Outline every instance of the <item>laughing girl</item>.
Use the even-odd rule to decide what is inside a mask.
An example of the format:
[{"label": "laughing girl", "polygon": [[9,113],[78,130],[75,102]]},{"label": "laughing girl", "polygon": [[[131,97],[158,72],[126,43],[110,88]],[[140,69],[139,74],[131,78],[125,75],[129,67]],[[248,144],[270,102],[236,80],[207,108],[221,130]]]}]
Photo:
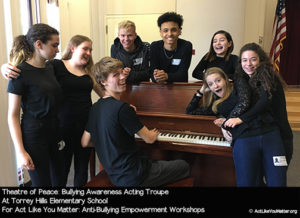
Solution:
[{"label": "laughing girl", "polygon": [[194,70],[192,74],[193,77],[200,80],[204,80],[204,74],[207,69],[213,67],[219,67],[225,72],[229,79],[233,80],[234,71],[238,61],[238,56],[231,54],[234,48],[233,41],[231,35],[227,32],[223,30],[219,30],[212,36],[210,48],[207,54],[205,54]]}]

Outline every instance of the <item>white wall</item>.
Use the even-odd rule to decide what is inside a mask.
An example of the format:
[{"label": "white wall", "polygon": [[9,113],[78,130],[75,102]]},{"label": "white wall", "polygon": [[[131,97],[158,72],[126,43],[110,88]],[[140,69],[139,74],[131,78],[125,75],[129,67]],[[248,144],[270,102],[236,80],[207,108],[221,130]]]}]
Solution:
[{"label": "white wall", "polygon": [[60,21],[60,30],[61,34],[60,35],[62,50],[64,50],[67,44],[71,37],[77,34],[79,34],[84,35],[89,37],[91,34],[91,25],[90,20],[91,22],[90,14],[91,16],[90,9],[90,0],[62,0],[64,1],[59,1]]},{"label": "white wall", "polygon": [[105,14],[120,14],[118,15],[126,14],[144,14],[159,13],[163,13],[167,11],[176,11],[176,0],[150,0],[152,1],[146,0],[105,0],[106,3]]},{"label": "white wall", "polygon": [[266,3],[265,13],[264,28],[263,47],[265,51],[269,53],[271,48],[273,37],[272,39],[273,25],[274,21],[275,13],[277,2],[277,0],[267,0]]},{"label": "white wall", "polygon": [[[0,94],[1,92],[0,99],[1,104],[0,113],[0,137],[1,141],[0,146],[0,170],[1,174],[0,179],[0,186],[17,186],[16,163],[15,155],[12,142],[10,136],[7,123],[7,114],[8,100],[6,90],[8,82],[1,78],[0,81]],[[5,42],[6,37],[5,37],[4,14],[3,3],[1,0],[0,5],[0,41],[1,45],[0,54],[0,64],[7,62],[7,55]]]},{"label": "white wall", "polygon": [[245,36],[244,37],[244,41],[245,43],[254,42],[259,43],[259,37],[263,37],[264,31],[264,23],[265,7],[266,3],[265,0],[246,0],[245,20],[244,31]]},{"label": "white wall", "polygon": [[269,53],[271,46],[273,38],[272,37],[273,25],[275,13],[276,8],[277,0],[246,0],[245,20],[244,31],[244,43],[255,42],[261,45],[267,53]]},{"label": "white wall", "polygon": [[196,81],[192,76],[192,72],[201,59],[209,50],[211,38],[216,31],[220,30],[224,30],[230,33],[234,42],[234,49],[233,53],[237,54],[244,41],[245,6],[245,0],[177,0],[177,12],[183,15],[184,19],[182,35],[182,38],[186,39],[192,42],[195,50],[195,55],[192,56],[192,61],[189,70],[189,81]]}]

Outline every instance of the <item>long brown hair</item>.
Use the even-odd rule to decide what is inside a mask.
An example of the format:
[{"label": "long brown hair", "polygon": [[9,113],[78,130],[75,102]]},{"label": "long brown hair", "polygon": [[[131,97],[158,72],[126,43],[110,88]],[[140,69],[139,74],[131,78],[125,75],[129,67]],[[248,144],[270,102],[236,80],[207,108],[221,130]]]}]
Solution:
[{"label": "long brown hair", "polygon": [[33,54],[35,51],[34,47],[34,43],[39,40],[43,43],[46,43],[47,41],[51,40],[52,35],[59,35],[58,31],[52,27],[46,24],[40,23],[41,24],[36,24],[30,27],[26,35],[20,35],[16,37],[15,38],[13,42],[13,46],[10,52],[10,61],[13,65],[17,65],[27,60],[32,58]]},{"label": "long brown hair", "polygon": [[[92,40],[89,37],[81,35],[76,35],[72,37],[68,43],[68,44],[63,54],[62,59],[63,60],[69,60],[71,59],[73,54],[72,49],[71,51],[72,46],[77,47],[82,43],[85,42],[91,42],[92,44]],[[91,77],[94,86],[97,84],[95,79],[92,73],[92,68],[94,64],[93,62],[92,55],[91,55],[89,60],[87,64],[85,65],[84,69],[87,74]]]},{"label": "long brown hair", "polygon": [[[284,88],[286,84],[283,80],[280,75],[276,73],[270,59],[266,53],[258,44],[254,43],[248,43],[241,48],[240,53],[240,60],[241,58],[243,53],[247,51],[252,51],[256,53],[258,55],[259,59],[259,64],[254,73],[250,78],[249,81],[250,86],[255,90],[256,94],[260,93],[258,85],[260,83],[261,86],[268,92],[270,100],[272,97],[272,92],[276,90],[276,83],[275,81],[276,77],[278,78]],[[236,70],[237,73],[245,73],[242,68],[242,67],[240,63]],[[240,62],[241,64],[241,59]]]},{"label": "long brown hair", "polygon": [[213,47],[213,45],[214,37],[218,34],[223,34],[226,38],[229,43],[230,41],[232,45],[227,49],[225,56],[224,56],[226,61],[228,61],[231,54],[234,48],[234,44],[232,38],[232,36],[227,32],[223,30],[218,30],[220,31],[215,32],[211,40],[210,47],[210,48],[206,56],[205,60],[209,61],[210,62],[214,61],[216,58],[216,53]]},{"label": "long brown hair", "polygon": [[231,93],[233,89],[233,87],[232,85],[229,81],[228,77],[221,68],[215,67],[211,67],[213,68],[208,68],[205,73],[205,76],[203,82],[204,90],[209,87],[207,83],[207,78],[209,75],[216,74],[220,75],[225,81],[226,83],[226,87],[225,92],[223,97],[219,98],[216,94],[211,91],[204,95],[203,98],[202,106],[205,107],[210,107],[208,106],[212,105],[212,111],[215,113],[217,113],[217,105],[219,104],[228,98]]}]

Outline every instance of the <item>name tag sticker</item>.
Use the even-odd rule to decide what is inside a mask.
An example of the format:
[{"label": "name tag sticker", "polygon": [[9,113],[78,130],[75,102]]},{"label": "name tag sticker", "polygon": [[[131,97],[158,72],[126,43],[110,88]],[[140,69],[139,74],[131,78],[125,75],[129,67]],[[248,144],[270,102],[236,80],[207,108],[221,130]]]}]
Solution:
[{"label": "name tag sticker", "polygon": [[174,65],[178,66],[180,64],[181,60],[182,59],[173,59],[172,61],[172,65]]},{"label": "name tag sticker", "polygon": [[143,58],[135,58],[137,59],[133,59],[133,63],[134,67],[135,65],[139,65],[142,64],[143,60]]},{"label": "name tag sticker", "polygon": [[287,164],[286,157],[284,156],[273,156],[273,160],[274,166],[287,166]]}]

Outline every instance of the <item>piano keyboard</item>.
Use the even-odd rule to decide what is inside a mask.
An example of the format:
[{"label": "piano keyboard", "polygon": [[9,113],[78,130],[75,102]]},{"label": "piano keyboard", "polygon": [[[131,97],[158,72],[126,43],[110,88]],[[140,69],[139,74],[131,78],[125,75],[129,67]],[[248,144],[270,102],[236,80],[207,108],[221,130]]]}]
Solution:
[{"label": "piano keyboard", "polygon": [[[230,143],[229,142],[224,139],[226,138],[219,137],[199,135],[186,134],[172,133],[160,133],[158,136],[157,140],[160,141],[167,141],[171,142],[184,143],[201,144],[210,145],[223,146],[230,147]],[[135,138],[141,138],[136,134],[135,134]]]}]

